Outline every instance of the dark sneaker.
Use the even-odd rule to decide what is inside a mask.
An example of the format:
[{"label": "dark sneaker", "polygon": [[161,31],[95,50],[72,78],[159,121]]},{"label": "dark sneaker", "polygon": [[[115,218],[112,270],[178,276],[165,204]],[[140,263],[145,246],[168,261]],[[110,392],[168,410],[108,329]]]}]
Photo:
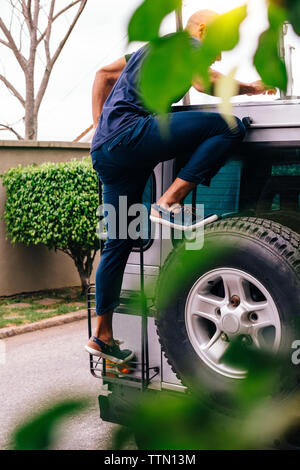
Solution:
[{"label": "dark sneaker", "polygon": [[90,340],[98,346],[98,348],[93,348],[88,345],[85,346],[85,350],[90,354],[96,356],[109,360],[114,363],[121,364],[132,359],[134,355],[134,352],[127,349],[121,350],[119,346],[120,342],[115,340],[113,345],[109,345],[105,343],[98,338],[93,335]]},{"label": "dark sneaker", "polygon": [[177,204],[167,209],[157,204],[152,204],[151,209],[150,220],[156,223],[167,226],[174,229],[184,231],[188,231],[198,229],[209,223],[216,221],[219,217],[215,214],[211,214],[204,218],[202,217],[196,209],[191,210],[189,207],[182,206]]}]

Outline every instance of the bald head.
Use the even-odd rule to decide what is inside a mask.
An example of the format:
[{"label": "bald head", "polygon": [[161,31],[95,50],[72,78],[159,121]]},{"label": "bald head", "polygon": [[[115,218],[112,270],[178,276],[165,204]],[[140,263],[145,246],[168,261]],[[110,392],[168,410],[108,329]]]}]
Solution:
[{"label": "bald head", "polygon": [[189,19],[186,26],[186,30],[193,36],[201,40],[205,33],[206,26],[214,20],[219,16],[216,12],[209,10],[199,10],[192,15]]}]

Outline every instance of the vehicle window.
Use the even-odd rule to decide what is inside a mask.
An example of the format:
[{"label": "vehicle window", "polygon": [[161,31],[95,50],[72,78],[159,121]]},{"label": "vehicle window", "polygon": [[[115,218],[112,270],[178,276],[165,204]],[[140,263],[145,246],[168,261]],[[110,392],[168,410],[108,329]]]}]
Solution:
[{"label": "vehicle window", "polygon": [[[229,160],[221,169],[216,176],[212,179],[209,187],[201,185],[198,185],[196,189],[187,196],[184,201],[185,204],[191,204],[194,206],[197,204],[204,204],[204,215],[205,217],[212,213],[219,215],[223,215],[227,213],[238,212],[239,208],[239,200],[242,164],[242,161],[238,160]],[[178,166],[176,172],[177,174],[181,166]]]},{"label": "vehicle window", "polygon": [[242,163],[241,161],[228,161],[213,179],[212,179],[209,187],[198,185],[196,192],[196,203],[200,204],[204,204],[204,216],[211,214],[223,215],[230,212],[237,212],[239,208],[239,199]]},{"label": "vehicle window", "polygon": [[247,206],[255,210],[257,213],[274,211],[289,212],[287,213],[300,211],[300,163],[273,163],[263,176],[260,181],[256,181],[256,187],[259,191],[253,191],[251,187],[254,180],[255,175],[248,172],[244,175],[243,185],[248,195],[248,202]]},{"label": "vehicle window", "polygon": [[[287,164],[275,163],[270,165],[266,162],[261,161],[263,170],[260,173],[260,179],[255,172],[251,175],[247,169],[243,172],[244,165],[243,160],[229,160],[212,180],[210,187],[200,185],[191,193],[187,197],[184,201],[185,204],[204,204],[204,212],[205,216],[214,213],[218,215],[222,215],[251,209],[256,213],[275,211],[291,212],[300,211],[300,163],[291,163]],[[183,165],[177,163],[176,174]],[[241,190],[243,191],[242,198],[242,204],[240,199]]]},{"label": "vehicle window", "polygon": [[275,196],[273,198],[271,209],[273,211],[281,210],[280,209],[280,194],[275,194]]},{"label": "vehicle window", "polygon": [[272,166],[272,173],[270,185],[270,191],[273,198],[271,209],[274,210],[300,211],[300,164],[295,163],[293,164],[276,164]]}]

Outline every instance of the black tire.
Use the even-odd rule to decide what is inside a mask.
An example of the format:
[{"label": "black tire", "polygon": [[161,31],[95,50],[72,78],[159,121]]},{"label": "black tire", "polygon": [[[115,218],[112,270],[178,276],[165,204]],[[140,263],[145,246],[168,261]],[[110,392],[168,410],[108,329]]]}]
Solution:
[{"label": "black tire", "polygon": [[279,211],[259,212],[255,215],[260,218],[265,219],[271,220],[289,228],[297,233],[300,233],[300,219],[299,212],[281,210],[283,211]]},{"label": "black tire", "polygon": [[[219,400],[221,393],[231,388],[234,381],[215,372],[204,363],[195,351],[189,339],[185,323],[185,304],[189,291],[199,277],[213,269],[228,267],[240,269],[254,276],[270,293],[276,305],[280,319],[282,332],[280,350],[292,352],[291,345],[294,340],[299,339],[300,297],[300,235],[273,221],[250,217],[222,219],[207,226],[205,230],[204,247],[199,251],[186,251],[183,245],[177,246],[167,259],[161,273],[157,290],[157,329],[162,348],[169,363],[179,379],[187,386],[201,389],[203,385],[211,390],[212,400]],[[292,368],[293,383],[285,384],[284,387],[294,389],[297,385],[299,372],[290,360],[287,368]]]}]

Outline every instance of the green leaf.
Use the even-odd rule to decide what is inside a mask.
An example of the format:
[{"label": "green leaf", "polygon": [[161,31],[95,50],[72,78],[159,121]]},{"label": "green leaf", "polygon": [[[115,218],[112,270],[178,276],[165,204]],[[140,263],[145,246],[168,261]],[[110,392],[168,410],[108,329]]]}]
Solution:
[{"label": "green leaf", "polygon": [[142,101],[149,111],[156,113],[166,113],[170,108],[171,104],[179,100],[189,90],[192,80],[195,61],[195,54],[188,33],[184,32],[178,32],[176,34],[159,39],[152,44],[149,52],[144,61],[140,76],[139,89],[142,95]]},{"label": "green leaf", "polygon": [[128,27],[128,31],[129,41],[150,41],[158,37],[160,25],[165,16],[175,10],[181,8],[181,0],[145,0],[135,12],[131,18]]},{"label": "green leaf", "polygon": [[55,435],[55,429],[59,423],[61,421],[70,415],[81,412],[87,405],[87,400],[67,400],[53,406],[52,408],[48,409],[43,412],[38,414],[15,430],[12,439],[13,448],[17,450],[44,450],[54,443]]},{"label": "green leaf", "polygon": [[280,382],[280,372],[288,359],[287,355],[276,355],[270,351],[255,349],[250,346],[243,346],[238,338],[231,342],[222,359],[234,368],[247,371],[247,377],[240,382],[235,394],[235,399],[239,406],[246,407],[254,405],[257,400],[267,398],[272,394],[276,395]]},{"label": "green leaf", "polygon": [[217,17],[208,27],[206,36],[203,42],[202,49],[209,51],[214,59],[223,51],[227,51],[233,49],[238,44],[239,38],[239,29],[241,24],[247,16],[247,6],[244,5]]},{"label": "green leaf", "polygon": [[287,0],[288,12],[288,19],[290,23],[291,23],[293,27],[295,32],[300,36],[300,4],[299,0]]},{"label": "green leaf", "polygon": [[279,43],[282,27],[287,15],[287,13],[285,9],[272,4],[268,8],[269,22],[270,24],[269,29],[260,36],[258,48],[254,57],[254,64],[261,78],[266,85],[272,87],[277,87],[283,91],[287,91],[288,80],[288,76],[285,64],[279,54]]},{"label": "green leaf", "polygon": [[208,69],[216,60],[221,55],[222,51],[228,51],[233,49],[239,42],[239,29],[241,24],[247,16],[247,6],[245,5],[221,15],[208,26],[206,36],[198,50],[197,57],[198,65],[197,72],[203,79],[206,87],[208,87],[210,82],[209,78]]},{"label": "green leaf", "polygon": [[[50,249],[60,249],[69,255],[74,253],[79,257],[82,270],[89,277],[90,273],[89,268],[84,259],[84,253],[99,249],[99,245],[96,230],[98,220],[96,213],[98,205],[98,180],[97,175],[92,166],[90,156],[79,160],[74,160],[62,163],[45,163],[41,165],[32,165],[10,169],[3,176],[3,183],[6,188],[7,199],[6,197],[4,218],[6,223],[7,233],[13,243],[24,243],[28,246],[41,243]],[[72,235],[76,232],[76,237]],[[77,260],[77,270],[79,265]]]},{"label": "green leaf", "polygon": [[269,0],[270,4],[276,7],[286,8],[285,9],[286,11],[286,15],[285,20],[286,20],[290,23],[291,23],[295,31],[299,36],[300,34],[300,4],[299,0]]}]

